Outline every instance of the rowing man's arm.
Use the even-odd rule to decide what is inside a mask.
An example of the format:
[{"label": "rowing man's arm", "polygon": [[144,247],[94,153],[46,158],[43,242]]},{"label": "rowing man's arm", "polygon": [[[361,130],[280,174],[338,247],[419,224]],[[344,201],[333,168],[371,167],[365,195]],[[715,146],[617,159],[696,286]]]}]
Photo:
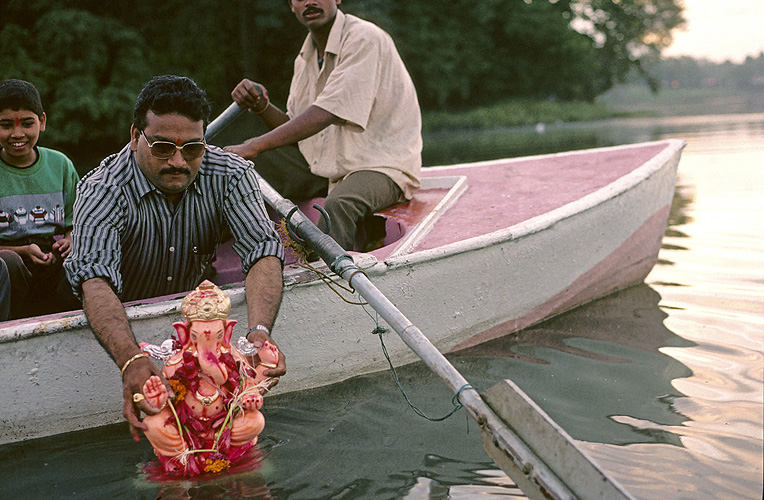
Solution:
[{"label": "rowing man's arm", "polygon": [[257,157],[261,152],[271,150],[303,140],[316,134],[333,124],[343,123],[341,119],[335,115],[315,105],[311,105],[302,113],[264,134],[253,138],[239,145],[225,146],[225,150],[251,160]]}]

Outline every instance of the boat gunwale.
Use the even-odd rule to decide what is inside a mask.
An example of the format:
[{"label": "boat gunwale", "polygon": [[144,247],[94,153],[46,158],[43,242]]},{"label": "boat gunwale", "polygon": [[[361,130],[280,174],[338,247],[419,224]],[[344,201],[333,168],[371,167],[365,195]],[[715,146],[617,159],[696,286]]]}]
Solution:
[{"label": "boat gunwale", "polygon": [[[391,256],[383,261],[387,269],[392,269],[412,265],[426,261],[433,261],[535,234],[556,224],[595,207],[632,189],[659,171],[677,154],[685,147],[686,141],[675,139],[664,140],[625,145],[510,159],[500,163],[548,157],[567,156],[574,154],[642,147],[661,144],[667,144],[666,148],[635,169],[587,195],[552,210],[505,228],[489,233],[447,244],[435,248],[411,252],[405,255]],[[489,161],[442,167],[433,167],[438,169],[467,168],[473,166],[488,166],[501,160],[489,160]]]},{"label": "boat gunwale", "polygon": [[[433,261],[537,233],[575,215],[586,211],[633,188],[661,169],[687,144],[679,138],[638,143],[497,160],[490,160],[426,168],[428,172],[446,172],[451,169],[478,168],[492,165],[541,160],[563,156],[580,155],[625,149],[633,149],[665,144],[666,148],[635,169],[585,196],[550,211],[514,225],[486,234],[477,236],[431,249],[417,251],[415,247],[411,253],[393,255],[363,269],[369,275],[379,275],[391,270],[427,261]],[[35,321],[31,318],[23,323],[5,327],[0,326],[0,344],[53,334],[86,326],[88,322],[83,311],[57,313],[54,318]],[[183,295],[155,303],[141,303],[125,306],[128,321],[156,318],[166,314],[179,312]],[[234,303],[245,300],[243,282],[222,285]],[[302,272],[301,269],[285,270],[285,275]]]}]

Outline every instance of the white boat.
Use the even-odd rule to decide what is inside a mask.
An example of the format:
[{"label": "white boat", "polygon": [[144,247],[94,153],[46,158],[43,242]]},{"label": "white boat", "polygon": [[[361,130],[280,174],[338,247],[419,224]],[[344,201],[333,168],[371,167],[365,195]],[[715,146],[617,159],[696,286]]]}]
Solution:
[{"label": "white boat", "polygon": [[[684,141],[670,140],[607,148],[423,169],[423,186],[412,201],[383,210],[388,234],[384,247],[369,253],[353,253],[353,259],[378,289],[414,323],[441,352],[462,349],[529,326],[581,304],[642,281],[655,264],[673,197],[677,167]],[[72,312],[0,323],[0,377],[3,399],[0,409],[0,444],[121,422],[122,390],[119,371],[94,337],[81,310]],[[279,393],[309,389],[389,367],[374,329],[386,325],[371,308],[347,303],[359,296],[340,297],[313,272],[290,262],[285,269],[283,303],[272,335],[287,358],[288,372],[273,391]],[[180,319],[180,295],[133,302],[125,308],[138,341],[159,344],[174,332],[171,323]],[[239,321],[233,337],[246,333],[246,306],[238,263],[230,263],[231,249],[223,246],[218,255],[216,282],[232,296],[232,318]],[[382,336],[393,363],[399,366],[419,359],[393,331]]]}]

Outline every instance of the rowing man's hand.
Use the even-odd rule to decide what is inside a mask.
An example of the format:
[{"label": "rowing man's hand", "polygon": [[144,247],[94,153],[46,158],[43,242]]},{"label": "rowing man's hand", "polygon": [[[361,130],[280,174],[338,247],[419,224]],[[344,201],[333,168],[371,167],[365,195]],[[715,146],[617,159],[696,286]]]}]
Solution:
[{"label": "rowing man's hand", "polygon": [[234,89],[231,94],[232,98],[238,105],[255,113],[261,112],[268,104],[269,100],[267,89],[261,84],[244,79]]}]

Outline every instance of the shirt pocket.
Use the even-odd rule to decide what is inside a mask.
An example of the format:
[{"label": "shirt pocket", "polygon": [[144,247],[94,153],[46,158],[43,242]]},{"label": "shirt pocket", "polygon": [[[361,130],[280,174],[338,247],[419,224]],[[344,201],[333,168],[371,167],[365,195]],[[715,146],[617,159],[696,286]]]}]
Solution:
[{"label": "shirt pocket", "polygon": [[192,272],[198,276],[202,276],[208,266],[211,264],[215,257],[216,253],[214,248],[197,247],[193,247],[191,255]]}]

